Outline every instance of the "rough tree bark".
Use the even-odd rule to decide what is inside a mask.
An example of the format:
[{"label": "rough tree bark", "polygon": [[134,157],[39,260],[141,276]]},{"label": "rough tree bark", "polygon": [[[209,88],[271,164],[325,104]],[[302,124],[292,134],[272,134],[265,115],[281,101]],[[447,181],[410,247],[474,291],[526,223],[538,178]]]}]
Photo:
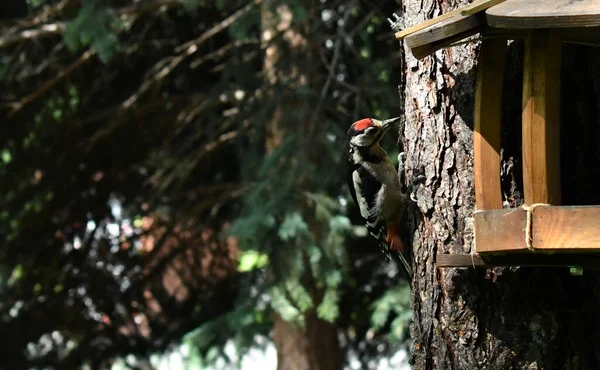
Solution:
[{"label": "rough tree bark", "polygon": [[[599,274],[586,270],[583,276],[570,276],[567,268],[435,269],[435,257],[438,252],[469,253],[473,245],[474,182],[473,177],[472,124],[477,44],[468,44],[441,51],[418,62],[404,45],[406,82],[402,88],[405,123],[400,140],[406,151],[407,175],[409,179],[413,170],[424,168],[427,179],[426,187],[419,190],[413,245],[415,250],[415,275],[412,294],[414,321],[412,329],[414,369],[600,369],[600,337],[598,308],[600,287]],[[561,114],[562,129],[561,133],[562,195],[564,205],[600,203],[594,179],[598,177],[600,152],[598,143],[600,111],[599,79],[600,52],[583,47],[565,46],[563,52]],[[505,80],[502,137],[502,183],[505,200],[512,208],[522,203],[520,132],[522,66],[522,42],[513,42],[509,48],[509,66]],[[451,10],[447,1],[405,0],[403,22],[409,26],[441,13]],[[452,2],[452,7],[464,5]]]}]

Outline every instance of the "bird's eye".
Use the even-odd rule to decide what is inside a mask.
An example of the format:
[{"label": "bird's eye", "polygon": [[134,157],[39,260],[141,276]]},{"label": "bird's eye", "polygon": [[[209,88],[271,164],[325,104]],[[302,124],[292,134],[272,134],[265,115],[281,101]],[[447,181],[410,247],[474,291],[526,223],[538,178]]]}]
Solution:
[{"label": "bird's eye", "polygon": [[370,127],[368,128],[364,131],[368,134],[372,134],[376,132],[376,128],[374,127]]}]

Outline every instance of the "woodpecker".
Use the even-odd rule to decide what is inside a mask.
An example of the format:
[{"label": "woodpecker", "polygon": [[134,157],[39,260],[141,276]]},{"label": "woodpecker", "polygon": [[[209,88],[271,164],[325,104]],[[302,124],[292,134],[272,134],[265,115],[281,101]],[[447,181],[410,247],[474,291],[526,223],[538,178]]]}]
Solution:
[{"label": "woodpecker", "polygon": [[[408,275],[412,278],[412,270],[410,261],[410,251],[405,247],[402,238],[406,210],[410,200],[410,188],[403,193],[398,174],[389,156],[380,145],[380,141],[391,126],[399,117],[382,121],[371,118],[365,118],[353,123],[348,131],[348,138],[350,146],[349,155],[350,169],[348,173],[348,186],[353,199],[359,208],[361,216],[365,220],[366,228],[375,240],[388,260],[391,258],[390,250],[396,251]],[[399,172],[403,172],[403,161],[400,159]],[[401,159],[403,153],[398,157]]]}]

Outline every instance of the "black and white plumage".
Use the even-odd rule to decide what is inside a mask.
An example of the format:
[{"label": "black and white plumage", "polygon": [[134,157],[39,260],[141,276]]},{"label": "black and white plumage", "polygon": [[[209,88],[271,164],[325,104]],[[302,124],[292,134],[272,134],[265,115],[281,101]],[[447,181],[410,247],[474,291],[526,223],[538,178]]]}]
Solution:
[{"label": "black and white plumage", "polygon": [[391,258],[391,250],[396,250],[406,272],[412,277],[411,265],[407,262],[410,255],[403,245],[402,234],[405,213],[409,199],[407,195],[403,193],[396,169],[388,155],[379,144],[380,141],[396,119],[382,121],[369,118],[355,122],[348,131],[348,137],[350,145],[348,184],[352,197],[359,209],[367,229],[387,258]]}]

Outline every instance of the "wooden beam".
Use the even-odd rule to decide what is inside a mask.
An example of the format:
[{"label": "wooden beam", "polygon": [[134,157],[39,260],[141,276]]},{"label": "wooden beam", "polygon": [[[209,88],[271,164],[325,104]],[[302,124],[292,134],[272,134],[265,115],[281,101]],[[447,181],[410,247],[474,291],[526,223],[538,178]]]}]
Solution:
[{"label": "wooden beam", "polygon": [[436,257],[436,266],[439,267],[486,267],[488,266],[479,254],[448,254],[438,253]]},{"label": "wooden beam", "polygon": [[496,5],[506,0],[477,0],[472,3],[464,7],[452,10],[439,16],[425,21],[395,33],[395,37],[400,41],[409,35],[425,29],[426,28],[447,20],[457,15],[468,16],[473,15],[495,5]]},{"label": "wooden beam", "polygon": [[461,15],[466,16],[473,15],[480,12],[497,5],[505,1],[506,0],[490,0],[486,1],[476,1],[462,8]]},{"label": "wooden beam", "polygon": [[536,207],[533,214],[533,220],[532,243],[535,248],[548,250],[553,249],[568,249],[575,250],[600,249],[600,207],[596,206],[579,206],[577,207]]},{"label": "wooden beam", "polygon": [[477,267],[482,268],[515,266],[532,267],[580,267],[586,269],[600,269],[600,255],[596,254],[549,254],[517,253],[509,253],[501,255],[488,256],[464,254],[446,254],[438,253],[436,257],[436,266],[439,268],[462,268]]},{"label": "wooden beam", "polygon": [[[444,41],[457,35],[466,33],[467,31],[477,29],[484,25],[484,18],[475,16],[463,16],[458,14],[437,24],[407,36],[405,41],[407,46],[411,48],[419,47],[430,44]],[[477,33],[473,31],[472,34]]]},{"label": "wooden beam", "polygon": [[[459,42],[478,33],[482,35],[483,39],[526,40],[530,31],[525,29],[516,29],[496,28],[490,27],[484,24],[478,26],[467,30],[458,34],[440,39],[439,41],[425,42],[426,40],[420,37],[413,38],[417,33],[406,38],[407,46],[409,46],[413,54],[417,59],[421,59],[432,54],[436,51],[443,48],[452,46],[452,44]],[[556,29],[555,31],[560,34],[563,43],[569,43],[585,45],[600,45],[600,27],[586,27],[582,28],[570,28]],[[482,19],[477,18],[480,24]],[[408,45],[410,40],[411,45]]]},{"label": "wooden beam", "polygon": [[559,137],[560,121],[560,72],[562,45],[560,32],[552,30],[534,30],[529,33],[525,43],[523,86],[522,138],[523,162],[523,175],[525,204],[546,203],[557,205],[561,204],[560,183],[560,141]]},{"label": "wooden beam", "polygon": [[569,27],[583,27],[600,26],[600,7],[597,0],[580,1],[566,0],[547,0],[543,1],[521,0],[508,0],[500,4],[486,10],[486,16],[487,20],[491,27],[522,29],[558,28]]},{"label": "wooden beam", "polygon": [[[558,32],[563,43],[569,43],[585,45],[600,45],[600,26],[594,27],[580,27],[555,29],[554,31]],[[486,25],[479,30],[482,35],[487,38],[503,38],[509,40],[515,40],[519,39],[526,40],[531,30],[524,29],[502,28],[496,28]]]},{"label": "wooden beam", "polygon": [[487,39],[482,41],[477,67],[476,90],[474,114],[474,164],[476,208],[480,210],[502,209],[502,200],[500,178],[500,137],[502,106],[502,95],[507,43],[505,39]]},{"label": "wooden beam", "polygon": [[492,252],[502,252],[520,250],[527,250],[527,245],[525,239],[525,232],[527,212],[520,207],[515,209],[506,209],[482,211],[478,211],[474,213],[476,244],[476,250],[479,253]]},{"label": "wooden beam", "polygon": [[484,211],[478,211],[474,213],[476,244],[476,251],[482,254],[504,252],[530,252],[526,240],[527,233],[526,229],[530,226],[531,246],[533,250],[541,252],[572,252],[593,251],[600,253],[600,206],[537,206],[531,212],[531,222],[527,224],[527,211],[522,208]]},{"label": "wooden beam", "polygon": [[401,40],[407,36],[422,30],[426,28],[448,19],[456,15],[459,15],[462,10],[460,9],[456,9],[449,12],[443,14],[437,17],[430,19],[418,24],[412,26],[401,31],[395,33],[396,39]]},{"label": "wooden beam", "polygon": [[454,36],[449,37],[442,40],[430,43],[425,44],[420,46],[409,47],[411,50],[411,52],[415,58],[420,59],[424,58],[434,53],[438,50],[449,47],[454,43],[459,42],[479,32],[480,32],[481,27],[477,27],[458,34]]}]

